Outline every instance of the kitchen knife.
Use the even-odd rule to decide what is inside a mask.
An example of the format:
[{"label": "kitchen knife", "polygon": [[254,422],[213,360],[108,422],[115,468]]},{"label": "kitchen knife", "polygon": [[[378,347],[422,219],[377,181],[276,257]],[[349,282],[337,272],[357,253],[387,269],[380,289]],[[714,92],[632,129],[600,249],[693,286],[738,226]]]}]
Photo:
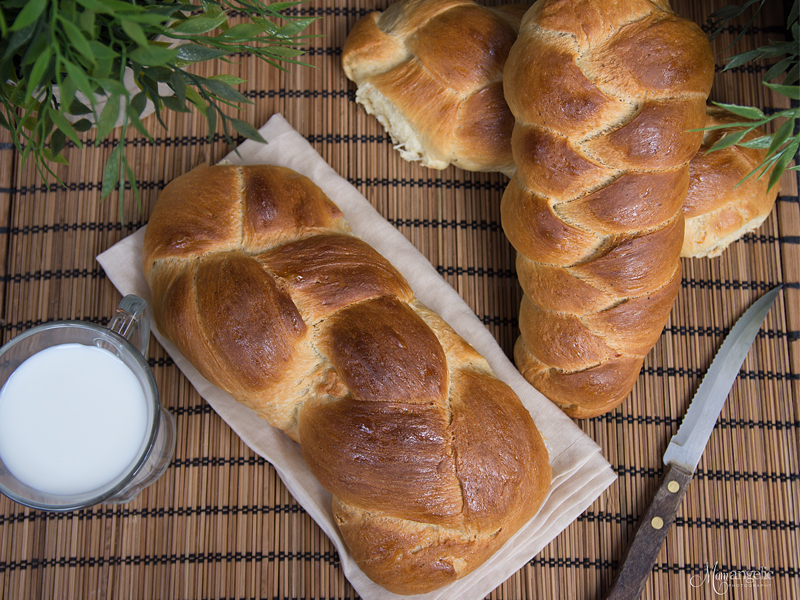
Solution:
[{"label": "kitchen knife", "polygon": [[666,537],[668,528],[672,524],[723,406],[748,352],[763,322],[782,286],[777,286],[761,297],[742,315],[728,334],[703,379],[676,434],[672,438],[663,457],[666,473],[647,510],[639,523],[608,595],[608,600],[627,600],[639,598]]}]

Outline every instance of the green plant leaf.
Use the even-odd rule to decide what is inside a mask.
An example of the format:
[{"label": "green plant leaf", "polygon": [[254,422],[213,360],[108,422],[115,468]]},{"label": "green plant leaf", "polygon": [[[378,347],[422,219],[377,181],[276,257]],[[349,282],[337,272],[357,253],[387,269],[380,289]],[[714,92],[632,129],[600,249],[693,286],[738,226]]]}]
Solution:
[{"label": "green plant leaf", "polygon": [[280,58],[289,58],[298,56],[303,55],[305,51],[287,47],[283,46],[276,46],[272,45],[265,48],[265,52],[275,57]]},{"label": "green plant leaf", "polygon": [[120,112],[120,94],[113,93],[107,97],[107,101],[101,112],[97,125],[97,137],[98,143],[106,138],[115,127],[116,123],[119,118]]},{"label": "green plant leaf", "polygon": [[83,118],[73,123],[73,127],[76,132],[84,132],[88,131],[93,127],[93,123],[87,119]]},{"label": "green plant leaf", "polygon": [[63,26],[65,35],[66,35],[70,45],[74,47],[78,52],[92,64],[95,64],[96,59],[91,46],[79,28],[69,20],[59,15],[59,20]]},{"label": "green plant leaf", "polygon": [[49,49],[52,51],[54,45],[51,36],[49,28],[42,28],[43,30],[40,29],[33,39],[27,44],[21,59],[20,63],[23,67],[24,72],[24,65],[32,65],[41,53]]},{"label": "green plant leaf", "polygon": [[152,99],[157,99],[160,95],[158,91],[158,85],[156,81],[146,75],[145,73],[140,73],[136,79],[137,83],[142,90]]},{"label": "green plant leaf", "polygon": [[83,146],[81,141],[71,123],[57,110],[50,106],[47,107],[49,116],[52,120],[55,126],[63,132],[77,147],[82,148]]},{"label": "green plant leaf", "polygon": [[767,154],[770,155],[774,153],[785,144],[792,134],[794,129],[795,121],[793,118],[784,122],[778,129],[773,136],[773,139],[769,147]]},{"label": "green plant leaf", "polygon": [[64,62],[63,65],[66,70],[69,77],[72,78],[78,90],[80,90],[90,101],[93,101],[94,95],[94,89],[89,80],[85,72],[79,67],[70,62]]},{"label": "green plant leaf", "polygon": [[125,85],[120,80],[107,78],[103,78],[101,79],[97,79],[97,83],[101,86],[104,91],[109,94],[126,95],[129,93]]},{"label": "green plant leaf", "polygon": [[95,31],[96,17],[96,13],[89,9],[84,9],[78,16],[77,24],[81,30],[89,35],[88,39],[92,39]]},{"label": "green plant leaf", "polygon": [[170,86],[174,93],[180,105],[185,107],[186,103],[186,91],[187,89],[186,82],[182,73],[176,70],[171,73],[170,82]]},{"label": "green plant leaf", "polygon": [[129,19],[143,12],[144,8],[133,3],[122,0],[99,0],[99,2],[105,6],[109,10],[111,14],[115,14],[126,19]]},{"label": "green plant leaf", "polygon": [[162,96],[161,100],[167,108],[175,112],[187,113],[190,112],[189,108],[182,104],[179,99],[175,96]]},{"label": "green plant leaf", "polygon": [[115,10],[111,7],[104,3],[99,0],[74,0],[79,4],[85,8],[92,11],[96,13],[110,14],[114,14]]},{"label": "green plant leaf", "polygon": [[788,71],[793,61],[793,57],[787,57],[776,63],[765,73],[764,77],[764,81],[770,81],[775,78]]},{"label": "green plant leaf", "polygon": [[[52,156],[56,156],[60,155],[62,151],[66,144],[67,139],[63,131],[59,129],[55,129],[50,136],[49,142],[50,146],[50,151]],[[53,160],[52,158],[49,160]]]},{"label": "green plant leaf", "polygon": [[[163,14],[156,9],[152,9],[145,12],[124,14],[124,19],[129,22],[137,23],[145,26],[149,29],[153,27],[157,27],[164,26],[169,20],[168,14]],[[173,9],[167,12],[172,12],[175,10]]]},{"label": "green plant leaf", "polygon": [[150,142],[154,144],[154,140],[146,128],[141,121],[140,117],[141,111],[137,111],[129,104],[126,110],[129,122],[140,133]]},{"label": "green plant leaf", "polygon": [[787,20],[787,28],[789,28],[793,22],[797,21],[800,16],[800,2],[797,0],[795,0],[789,13]]},{"label": "green plant leaf", "polygon": [[754,149],[768,149],[772,141],[772,135],[765,135],[753,139],[746,142],[742,142],[738,144],[739,146]]},{"label": "green plant leaf", "polygon": [[[715,105],[725,109],[738,116],[755,121],[760,121],[766,119],[766,117],[760,109],[752,107],[736,105],[737,104],[729,104],[717,102],[714,102]],[[732,126],[730,125],[726,125],[722,127]]]},{"label": "green plant leaf", "polygon": [[[285,64],[303,64],[293,58],[305,52],[299,46],[300,33],[316,19],[281,15],[281,11],[302,4],[298,2],[270,3],[264,0],[177,0],[0,0],[0,120],[0,126],[9,130],[23,160],[33,158],[40,175],[54,174],[53,163],[67,164],[63,149],[71,142],[83,147],[79,135],[95,126],[81,114],[91,113],[96,121],[94,141],[99,143],[110,137],[120,115],[124,117],[119,140],[123,140],[129,126],[152,142],[151,136],[141,117],[149,97],[159,123],[166,128],[162,110],[185,112],[194,107],[208,120],[210,141],[215,140],[221,122],[224,139],[234,145],[233,132],[264,142],[256,128],[246,121],[228,116],[222,107],[252,102],[235,88],[246,80],[225,74],[204,78],[183,67],[198,62],[217,60],[229,62],[233,53],[248,53],[274,67],[286,70]],[[138,186],[122,141],[115,141],[103,170],[102,198],[118,189],[121,202],[129,182],[138,201]],[[123,68],[131,68],[141,92],[134,93],[123,88]],[[57,101],[49,92],[38,99],[32,96],[47,81],[59,86],[62,96]],[[170,42],[157,41],[160,33],[187,42],[170,49]],[[233,11],[244,19],[231,26],[228,11]],[[161,97],[158,87],[166,83],[173,93]],[[102,107],[97,101],[104,95]]]},{"label": "green plant leaf", "polygon": [[138,48],[128,54],[129,59],[144,66],[164,66],[170,64],[177,57],[179,53],[177,49],[164,48],[153,44],[149,44]]},{"label": "green plant leaf", "polygon": [[42,151],[42,155],[44,159],[48,161],[53,162],[64,165],[68,165],[69,164],[65,157],[58,153],[53,152],[51,148],[44,148]]},{"label": "green plant leaf", "polygon": [[91,114],[92,113],[92,109],[88,107],[73,96],[71,101],[69,105],[66,110],[67,113],[75,116]]},{"label": "green plant leaf", "polygon": [[144,111],[147,101],[146,93],[142,91],[133,96],[129,103],[129,110],[133,110],[137,117]]},{"label": "green plant leaf", "polygon": [[9,29],[11,31],[19,31],[24,29],[37,21],[44,12],[49,0],[31,0],[25,4],[25,5],[15,19],[14,22]]},{"label": "green plant leaf", "polygon": [[95,58],[99,60],[106,59],[113,59],[118,57],[119,53],[113,50],[113,49],[97,40],[89,40],[89,44],[92,53]]},{"label": "green plant leaf", "polygon": [[777,92],[794,100],[800,100],[800,86],[790,86],[774,84],[766,82],[765,81],[764,85]]},{"label": "green plant leaf", "polygon": [[768,184],[768,190],[775,186],[779,181],[788,164],[794,159],[800,147],[800,138],[791,143],[782,151],[773,168]]},{"label": "green plant leaf", "polygon": [[248,81],[232,75],[226,74],[218,74],[209,77],[206,79],[221,81],[229,85],[239,85],[245,83]]},{"label": "green plant leaf", "polygon": [[283,37],[294,37],[305,29],[316,20],[315,16],[310,18],[293,19],[283,26],[277,31],[276,35]]},{"label": "green plant leaf", "polygon": [[713,145],[706,153],[709,153],[716,151],[735,145],[740,142],[749,131],[747,130],[743,130],[730,133],[724,136]]},{"label": "green plant leaf", "polygon": [[267,142],[261,135],[255,127],[248,122],[231,117],[229,119],[235,130],[245,137],[266,144]]},{"label": "green plant leaf", "polygon": [[[738,17],[744,13],[751,5],[759,3],[751,20],[753,21],[766,0],[748,0],[740,6],[734,5],[728,5],[716,11],[708,18],[708,22],[712,29],[708,37],[712,40],[722,31],[729,21]],[[731,45],[735,45],[750,25],[750,22],[739,34]]]},{"label": "green plant leaf", "polygon": [[99,79],[104,79],[110,77],[112,74],[112,70],[114,67],[114,59],[98,59],[95,67],[91,72],[92,77]]},{"label": "green plant leaf", "polygon": [[227,14],[223,12],[211,15],[203,15],[189,18],[178,23],[170,28],[175,32],[183,34],[199,34],[206,33],[215,29],[223,23],[227,22]]},{"label": "green plant leaf", "polygon": [[263,25],[252,23],[240,23],[230,28],[217,37],[233,41],[250,40],[265,32],[267,28]]},{"label": "green plant leaf", "polygon": [[146,35],[140,25],[129,19],[120,19],[120,24],[123,31],[141,48],[147,47],[150,45]]},{"label": "green plant leaf", "polygon": [[[217,14],[223,11],[223,10],[219,2],[206,0],[201,0],[201,4],[204,13],[211,15],[212,14]],[[189,4],[189,0],[185,0],[188,4]]]},{"label": "green plant leaf", "polygon": [[41,53],[35,62],[28,77],[27,90],[27,95],[32,95],[37,89],[50,63],[52,56],[52,51],[48,48],[45,52]]},{"label": "green plant leaf", "polygon": [[155,81],[160,82],[169,82],[172,80],[173,70],[162,66],[158,66],[145,69],[144,71],[146,75]]},{"label": "green plant leaf", "polygon": [[251,101],[231,86],[223,81],[212,79],[206,79],[204,85],[207,90],[214,95],[224,100],[237,103],[252,103]]},{"label": "green plant leaf", "polygon": [[191,43],[180,45],[177,50],[177,58],[188,63],[200,62],[219,58],[230,54],[228,50],[213,48],[196,44]]},{"label": "green plant leaf", "polygon": [[121,150],[121,143],[117,143],[108,158],[104,167],[102,182],[101,199],[106,197],[115,190],[119,181],[120,168]]},{"label": "green plant leaf", "polygon": [[14,56],[17,50],[29,41],[38,28],[39,22],[35,22],[19,30],[13,32],[11,36],[8,40],[8,45],[0,60],[5,61]]},{"label": "green plant leaf", "polygon": [[186,99],[199,108],[203,112],[205,112],[207,106],[202,96],[198,91],[191,87],[186,87],[185,90]]}]

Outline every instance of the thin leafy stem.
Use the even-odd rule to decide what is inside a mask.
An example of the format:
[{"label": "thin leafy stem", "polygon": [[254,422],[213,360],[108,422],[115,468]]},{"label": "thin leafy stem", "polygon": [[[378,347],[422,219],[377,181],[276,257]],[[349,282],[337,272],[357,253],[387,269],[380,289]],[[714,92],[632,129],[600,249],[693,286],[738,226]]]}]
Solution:
[{"label": "thin leafy stem", "polygon": [[[235,54],[251,54],[273,66],[287,71],[286,65],[308,65],[296,58],[304,53],[302,44],[313,36],[302,33],[316,18],[284,14],[288,9],[300,6],[300,2],[265,3],[260,0],[214,0],[163,2],[132,0],[31,0],[26,5],[16,0],[0,0],[0,29],[5,43],[0,65],[0,125],[12,133],[13,143],[24,161],[33,160],[41,176],[55,175],[49,163],[67,164],[63,151],[69,141],[82,148],[80,135],[96,124],[95,144],[99,144],[110,135],[118,117],[122,114],[120,134],[124,137],[132,127],[148,140],[154,139],[140,118],[148,102],[152,102],[157,123],[166,129],[164,110],[187,112],[194,105],[208,120],[210,138],[218,126],[231,146],[233,130],[247,138],[261,139],[256,129],[246,121],[227,115],[224,107],[240,109],[240,103],[251,102],[233,88],[244,80],[189,77],[186,66],[211,59],[230,62]],[[103,176],[102,198],[117,188],[120,205],[128,184],[140,207],[140,196],[134,172],[125,154],[124,143],[115,143],[108,157]],[[125,89],[123,85],[125,72],[130,69],[139,91]],[[232,26],[230,18],[233,11],[241,21]],[[163,82],[171,90],[164,92],[157,88]],[[60,90],[60,96],[50,92],[55,87]]]},{"label": "thin leafy stem", "polygon": [[[800,133],[795,133],[797,121],[800,117],[800,108],[796,107],[781,110],[767,117],[760,109],[733,104],[715,103],[722,108],[747,120],[739,122],[707,127],[695,131],[729,130],[707,151],[712,152],[736,145],[745,147],[766,149],[766,155],[761,164],[743,178],[742,182],[753,176],[762,177],[770,171],[768,190],[777,184],[782,174],[789,167],[789,163],[796,158],[800,141]],[[725,66],[725,70],[759,60],[773,59],[778,60],[765,73],[762,83],[772,91],[793,100],[800,100],[800,86],[796,85],[800,77],[798,73],[798,56],[800,52],[800,27],[797,22],[800,15],[800,0],[794,0],[786,25],[790,40],[786,42],[769,40],[768,45],[732,56]],[[730,22],[744,15],[748,9],[757,4],[753,14],[729,48],[735,45],[752,25],[766,0],[745,0],[744,4],[724,6],[707,19],[711,28],[710,39],[716,38]],[[769,133],[747,141],[747,135],[757,129],[774,127],[774,133]],[[782,84],[770,83],[783,76]]]}]

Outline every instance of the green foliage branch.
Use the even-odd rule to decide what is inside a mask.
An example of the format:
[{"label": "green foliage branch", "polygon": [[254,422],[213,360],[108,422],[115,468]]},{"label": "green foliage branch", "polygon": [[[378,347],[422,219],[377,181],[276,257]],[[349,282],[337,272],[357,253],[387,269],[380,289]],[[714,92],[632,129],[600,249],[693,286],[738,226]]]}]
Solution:
[{"label": "green foliage branch", "polygon": [[[762,163],[745,176],[744,180],[752,176],[762,177],[772,169],[768,183],[769,190],[776,185],[787,168],[793,170],[800,170],[800,165],[788,166],[798,154],[800,146],[800,134],[797,130],[797,122],[800,117],[800,109],[796,102],[794,107],[778,111],[768,116],[759,108],[717,102],[713,103],[747,120],[739,123],[709,127],[704,130],[738,127],[743,128],[725,135],[709,149],[709,153],[734,145],[768,150]],[[797,20],[800,13],[800,0],[795,0],[787,19],[788,40],[779,42],[770,40],[769,45],[735,55],[727,61],[723,71],[739,67],[753,61],[778,59],[764,74],[762,83],[772,90],[793,100],[800,101],[800,69],[798,61],[800,50],[800,25]],[[752,10],[751,17],[730,47],[736,44],[755,20],[767,0],[746,0],[743,4],[725,6],[711,15],[708,21],[711,28],[710,39],[715,39],[731,21]],[[761,136],[743,143],[743,138],[754,129],[782,119],[787,119],[775,129],[774,133]],[[782,78],[779,84],[774,82]]]},{"label": "green foliage branch", "polygon": [[[126,132],[131,126],[150,141],[154,140],[141,118],[149,100],[153,105],[158,122],[166,129],[162,113],[166,109],[181,113],[196,109],[207,119],[209,140],[220,127],[228,143],[234,146],[233,133],[263,142],[254,125],[228,114],[223,108],[251,102],[234,87],[245,81],[231,75],[198,76],[189,66],[211,60],[230,61],[235,54],[251,54],[284,71],[286,64],[304,64],[297,59],[305,52],[298,46],[311,36],[302,34],[315,18],[290,16],[285,13],[302,2],[264,2],[260,0],[202,0],[198,6],[189,0],[0,0],[0,125],[10,131],[23,162],[32,156],[42,178],[48,173],[58,180],[51,164],[68,164],[63,152],[69,140],[82,149],[81,134],[96,126],[95,142],[98,146],[121,123],[120,142],[115,145],[103,169],[102,198],[119,189],[120,216],[126,183],[140,202],[135,175],[123,149]],[[137,85],[132,93],[124,83],[127,70]]]}]

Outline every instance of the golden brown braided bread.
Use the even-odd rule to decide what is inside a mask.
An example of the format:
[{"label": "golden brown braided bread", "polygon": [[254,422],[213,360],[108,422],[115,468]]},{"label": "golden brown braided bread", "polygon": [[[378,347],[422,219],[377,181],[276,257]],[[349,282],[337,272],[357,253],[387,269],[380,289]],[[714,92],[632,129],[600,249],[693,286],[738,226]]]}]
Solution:
[{"label": "golden brown braided bread", "polygon": [[517,169],[502,198],[502,226],[518,253],[517,268],[524,294],[520,312],[521,335],[515,347],[516,364],[525,377],[573,417],[598,415],[617,406],[631,391],[645,357],[660,335],[680,286],[680,255],[684,230],[682,207],[689,184],[689,162],[702,142],[702,134],[688,132],[704,125],[706,100],[712,84],[714,64],[708,39],[697,25],[672,13],[666,1],[539,0],[526,14],[505,66],[505,97],[516,120],[511,143]]},{"label": "golden brown braided bread", "polygon": [[508,142],[514,122],[503,100],[502,70],[508,52],[516,37],[519,22],[528,6],[519,4],[488,8],[469,0],[402,0],[391,5],[383,12],[372,12],[357,22],[345,42],[342,61],[345,75],[357,84],[356,99],[382,123],[404,159],[441,170],[452,164],[467,170],[513,173],[513,160]]},{"label": "golden brown braided bread", "polygon": [[[387,10],[387,14],[397,13],[401,15],[392,25],[390,34],[378,27],[384,18],[382,13],[373,13],[356,24],[345,46],[345,69],[359,84],[357,97],[390,131],[402,121],[402,131],[417,132],[430,128],[430,136],[438,140],[437,146],[451,148],[450,162],[432,160],[434,150],[423,150],[421,161],[425,166],[432,162],[441,167],[448,164],[472,166],[473,170],[491,170],[502,164],[500,170],[511,177],[514,172],[511,139],[514,118],[504,98],[493,96],[492,102],[481,102],[479,136],[491,144],[461,144],[456,138],[464,133],[464,127],[454,127],[454,121],[445,121],[433,127],[429,124],[430,112],[401,110],[390,99],[396,94],[399,106],[446,105],[454,92],[452,88],[442,85],[417,85],[430,71],[420,66],[416,76],[404,79],[402,86],[382,87],[380,93],[370,82],[366,66],[375,69],[387,69],[395,63],[382,53],[366,50],[387,45],[392,35],[405,35],[406,45],[413,46],[411,40],[424,23],[424,34],[437,39],[446,33],[449,39],[470,39],[470,52],[451,52],[444,48],[434,56],[440,71],[469,75],[475,89],[487,90],[497,85],[497,72],[501,71],[513,41],[506,23],[517,32],[527,5],[505,5],[491,10],[468,2],[455,2],[439,0],[416,0],[413,5],[407,1]],[[689,187],[684,207],[686,225],[682,257],[716,257],[731,243],[760,225],[771,210],[779,188],[767,192],[767,178],[753,178],[739,186],[740,181],[764,159],[767,150],[730,147],[706,157],[706,152],[727,130],[705,133],[703,145],[691,162]],[[726,117],[722,109],[709,105],[707,126],[735,122]],[[438,10],[443,10],[429,21],[420,21],[420,15],[428,15]],[[416,160],[420,158],[416,153],[408,154],[401,145],[401,155]],[[424,62],[425,56],[409,54],[409,59]],[[418,134],[414,132],[412,145],[422,143]],[[392,43],[393,52],[387,54],[394,59],[399,46]],[[470,34],[477,29],[488,33],[479,37]],[[759,129],[746,138],[751,139],[764,133]],[[443,18],[455,12],[460,18]],[[489,98],[485,91],[479,98]],[[373,105],[371,97],[379,98]]]},{"label": "golden brown braided bread", "polygon": [[419,303],[402,275],[370,246],[350,233],[339,209],[311,180],[289,169],[267,166],[198,168],[168,184],[160,196],[147,226],[142,263],[152,294],[156,326],[206,378],[298,442],[310,470],[333,496],[334,517],[356,562],[369,577],[394,593],[409,594],[437,589],[477,568],[537,512],[552,478],[547,451],[530,415],[512,389],[494,376],[485,360],[437,315]]},{"label": "golden brown braided bread", "polygon": [[[684,205],[684,213],[686,224],[682,252],[683,257],[717,257],[733,242],[760,226],[772,210],[780,188],[779,184],[768,190],[769,173],[759,177],[760,170],[750,177],[746,177],[766,159],[767,149],[732,146],[709,153],[709,149],[725,135],[743,129],[731,125],[748,121],[722,108],[709,105],[707,112],[706,127],[727,126],[721,129],[706,131],[700,149],[690,163],[690,185]],[[743,137],[743,143],[764,135],[764,129],[757,128]]]}]

